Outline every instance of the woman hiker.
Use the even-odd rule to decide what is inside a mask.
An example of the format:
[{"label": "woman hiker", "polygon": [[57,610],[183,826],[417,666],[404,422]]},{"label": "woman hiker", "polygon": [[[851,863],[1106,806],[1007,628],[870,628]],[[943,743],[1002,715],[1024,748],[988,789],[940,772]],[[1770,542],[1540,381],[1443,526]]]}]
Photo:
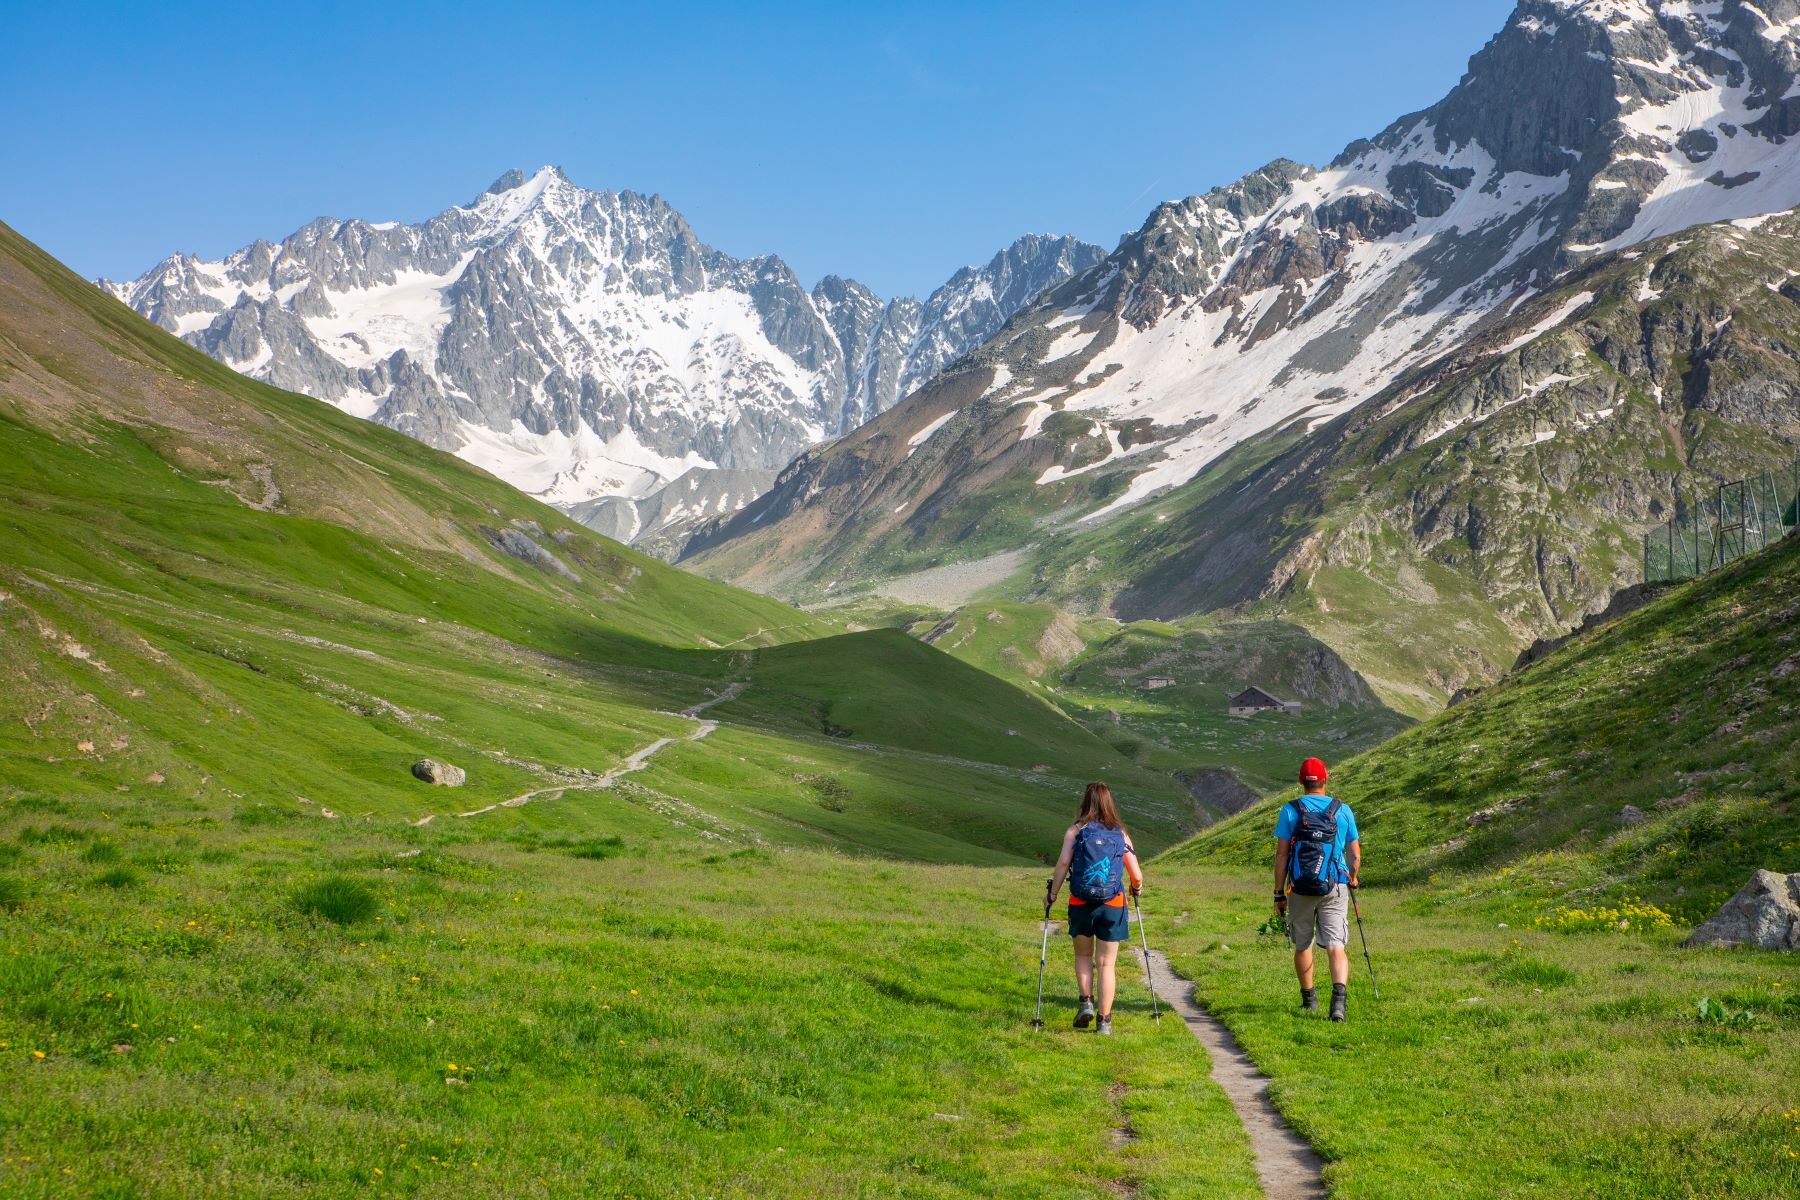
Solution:
[{"label": "woman hiker", "polygon": [[[1132,896],[1138,895],[1144,878],[1133,845],[1118,816],[1110,789],[1102,782],[1087,784],[1075,823],[1066,832],[1051,889],[1052,904],[1066,877],[1070,886],[1067,918],[1075,952],[1075,967],[1080,996],[1074,1027],[1085,1028],[1095,1019],[1098,1000],[1096,1033],[1110,1035],[1119,943],[1129,940],[1129,920],[1125,896],[1127,875]],[[1099,973],[1097,994],[1095,987],[1096,959]]]}]

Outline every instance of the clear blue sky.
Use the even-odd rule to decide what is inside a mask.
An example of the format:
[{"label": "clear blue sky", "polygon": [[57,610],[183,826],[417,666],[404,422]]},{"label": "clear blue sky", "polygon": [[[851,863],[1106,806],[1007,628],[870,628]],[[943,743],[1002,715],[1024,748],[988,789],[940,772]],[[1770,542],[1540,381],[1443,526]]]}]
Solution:
[{"label": "clear blue sky", "polygon": [[1441,97],[1512,8],[1511,0],[1191,0],[1187,3],[804,3],[91,5],[0,0],[1,218],[88,276],[132,277],[174,249],[216,256],[260,236],[278,239],[317,215],[415,221],[473,196],[508,167],[560,163],[579,185],[660,193],[686,214],[701,238],[736,256],[779,253],[808,285],[825,272],[853,275],[885,294],[923,292],[1026,231],[1071,232],[1110,247],[1158,201],[1225,183],[1276,156],[1323,163],[1347,143]]}]

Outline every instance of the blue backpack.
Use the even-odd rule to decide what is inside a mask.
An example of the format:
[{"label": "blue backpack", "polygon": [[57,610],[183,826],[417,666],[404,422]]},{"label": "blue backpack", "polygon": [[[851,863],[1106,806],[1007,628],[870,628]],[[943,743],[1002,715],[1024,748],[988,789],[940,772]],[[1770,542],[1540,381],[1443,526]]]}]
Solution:
[{"label": "blue backpack", "polygon": [[1338,812],[1342,806],[1341,800],[1332,798],[1324,811],[1314,812],[1299,800],[1290,802],[1296,813],[1296,822],[1291,839],[1291,853],[1288,873],[1294,893],[1309,896],[1329,895],[1339,883],[1334,865],[1338,860],[1337,848]]},{"label": "blue backpack", "polygon": [[1087,903],[1106,903],[1124,891],[1124,856],[1126,852],[1126,839],[1122,829],[1110,829],[1094,821],[1077,830],[1072,857],[1069,879],[1070,894]]}]

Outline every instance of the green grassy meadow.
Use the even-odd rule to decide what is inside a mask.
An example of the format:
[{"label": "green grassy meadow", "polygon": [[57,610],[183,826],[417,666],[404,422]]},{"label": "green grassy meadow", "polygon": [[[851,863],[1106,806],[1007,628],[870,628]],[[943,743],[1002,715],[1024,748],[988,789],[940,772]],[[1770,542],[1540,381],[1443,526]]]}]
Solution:
[{"label": "green grassy meadow", "polygon": [[[1271,1096],[1288,1120],[1329,1160],[1325,1175],[1334,1199],[1594,1197],[1622,1200],[1683,1197],[1777,1200],[1800,1190],[1800,966],[1789,956],[1750,951],[1686,950],[1675,945],[1687,929],[1640,918],[1625,932],[1603,921],[1539,928],[1532,902],[1448,893],[1438,888],[1365,886],[1359,899],[1382,999],[1373,999],[1359,944],[1353,944],[1350,1020],[1341,1026],[1299,1011],[1288,946],[1279,933],[1258,932],[1270,915],[1268,875],[1153,863],[1149,936],[1198,987],[1202,1002],[1228,1023],[1252,1059],[1273,1080]],[[1380,840],[1365,834],[1367,878],[1380,878],[1384,861]]]},{"label": "green grassy meadow", "polygon": [[720,843],[616,798],[596,833],[569,835],[565,812],[537,827],[409,826],[146,798],[53,798],[32,794],[0,805],[6,903],[0,920],[0,1195],[125,1197],[419,1195],[1069,1197],[1121,1194],[1237,1199],[1257,1195],[1244,1135],[1183,1028],[1148,1021],[1148,996],[1127,973],[1115,1039],[1078,1036],[1066,1027],[1073,991],[1066,938],[1056,937],[1049,1030],[1030,1030],[1039,927],[1024,896],[1040,885],[1037,871],[921,866]]},{"label": "green grassy meadow", "polygon": [[1680,949],[1676,943],[1760,868],[1800,872],[1793,756],[1800,635],[1793,621],[1800,539],[1790,538],[1765,553],[1666,593],[1441,715],[1334,767],[1332,791],[1356,807],[1364,854],[1362,904],[1383,996],[1375,1002],[1355,944],[1351,1023],[1337,1028],[1298,1014],[1286,944],[1265,925],[1276,794],[1161,856],[1163,933],[1174,959],[1273,1081],[1274,1102],[1327,1158],[1333,1197],[1790,1197],[1800,1185],[1800,965],[1788,953]]},{"label": "green grassy meadow", "polygon": [[[675,570],[596,536],[449,456],[315,402],[247,381],[148,325],[4,229],[0,233],[0,949],[0,1192],[24,1196],[344,1195],[380,1188],[459,1195],[906,1196],[1254,1195],[1246,1144],[1226,1101],[1175,1028],[1108,1042],[1028,1029],[1038,927],[1030,893],[1092,771],[1112,774],[1147,851],[1186,833],[1180,784],[1128,761],[1039,698],[892,631],[859,632]],[[433,788],[409,772],[425,756],[466,768],[466,787]],[[1051,990],[1066,1020],[1071,983],[1065,942]]]}]

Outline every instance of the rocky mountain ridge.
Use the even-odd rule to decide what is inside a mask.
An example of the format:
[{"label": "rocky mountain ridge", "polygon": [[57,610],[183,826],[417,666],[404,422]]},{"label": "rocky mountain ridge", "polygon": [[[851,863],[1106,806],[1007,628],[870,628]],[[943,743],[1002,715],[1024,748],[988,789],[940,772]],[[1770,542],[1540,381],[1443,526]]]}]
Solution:
[{"label": "rocky mountain ridge", "polygon": [[[260,241],[213,262],[173,255],[136,280],[102,285],[146,317],[248,375],[320,398],[454,452],[548,502],[583,507],[602,531],[629,538],[671,531],[657,521],[678,510],[695,520],[746,500],[798,451],[856,427],[984,338],[1043,289],[1097,262],[1103,252],[1069,237],[1024,236],[983,266],[962,269],[924,301],[881,298],[856,281],[830,275],[809,292],[779,257],[737,260],[702,243],[681,215],[658,196],[585,190],[548,166],[530,176],[511,170],[475,200],[415,225],[320,218],[277,244]],[[710,503],[698,507],[655,498],[673,479],[732,473],[706,485]]]},{"label": "rocky mountain ridge", "polygon": [[1225,188],[1161,206],[1105,262],[1040,298],[959,367],[857,432],[795,460],[767,496],[690,547],[701,569],[792,595],[820,595],[850,579],[889,575],[1037,543],[1056,530],[1083,530],[1186,483],[1235,447],[1267,434],[1303,435],[1368,402],[1397,380],[1474,341],[1588,261],[1694,224],[1759,216],[1800,205],[1800,96],[1800,0],[1756,5],[1734,0],[1524,0],[1444,100],[1352,145],[1323,169],[1278,160]]},{"label": "rocky mountain ridge", "polygon": [[1201,478],[1138,510],[1047,540],[1023,589],[1136,617],[1172,617],[1198,611],[1283,614],[1338,650],[1399,708],[1427,713],[1460,687],[1494,680],[1533,639],[1567,630],[1641,578],[1643,531],[1711,501],[1718,484],[1793,464],[1800,442],[1800,212],[1700,226],[1596,258],[1458,350],[1394,382],[1370,402],[1311,431],[1266,434],[1234,450]]},{"label": "rocky mountain ridge", "polygon": [[1223,189],[1162,206],[1104,263],[1040,299],[979,350],[864,429],[795,460],[764,499],[690,543],[695,567],[809,600],[882,585],[881,580],[963,559],[1003,565],[990,593],[1131,619],[1216,613],[1291,618],[1340,652],[1398,709],[1420,716],[1461,686],[1490,679],[1537,636],[1567,627],[1635,577],[1637,536],[1696,490],[1785,461],[1799,442],[1786,359],[1798,324],[1786,299],[1793,219],[1770,216],[1800,204],[1800,156],[1787,93],[1800,91],[1800,4],[1524,0],[1445,100],[1351,146],[1322,170],[1279,160]]}]

